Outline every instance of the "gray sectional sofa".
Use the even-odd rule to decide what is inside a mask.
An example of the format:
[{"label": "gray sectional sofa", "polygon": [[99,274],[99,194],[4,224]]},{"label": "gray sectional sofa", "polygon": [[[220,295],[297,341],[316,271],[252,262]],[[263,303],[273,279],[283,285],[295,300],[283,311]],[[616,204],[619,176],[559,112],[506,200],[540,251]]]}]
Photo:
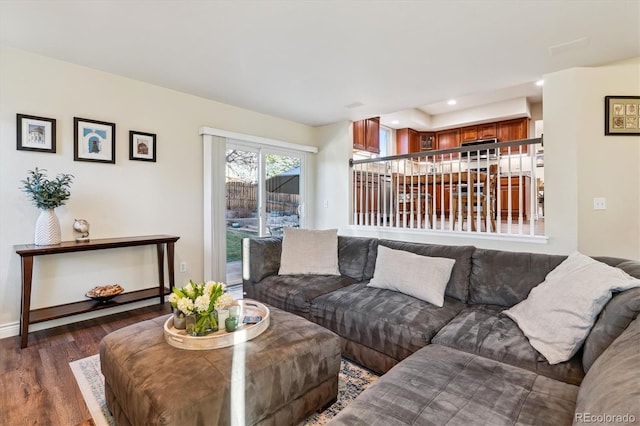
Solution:
[{"label": "gray sectional sofa", "polygon": [[[251,238],[243,241],[244,289],[246,296],[299,315],[336,333],[341,339],[343,356],[384,375],[332,420],[331,425],[416,425],[523,424],[640,423],[640,319],[636,319],[640,308],[640,287],[616,293],[600,314],[580,351],[568,361],[552,365],[533,348],[516,323],[501,312],[527,298],[531,289],[544,281],[547,274],[565,260],[564,256],[479,249],[472,246],[451,246],[340,236],[338,240],[338,262],[341,275],[278,275],[283,240],[278,237]],[[398,292],[366,286],[374,274],[379,245],[425,256],[456,259],[446,288],[443,308]],[[640,278],[640,262],[602,256],[596,260],[621,269],[633,277]]]}]

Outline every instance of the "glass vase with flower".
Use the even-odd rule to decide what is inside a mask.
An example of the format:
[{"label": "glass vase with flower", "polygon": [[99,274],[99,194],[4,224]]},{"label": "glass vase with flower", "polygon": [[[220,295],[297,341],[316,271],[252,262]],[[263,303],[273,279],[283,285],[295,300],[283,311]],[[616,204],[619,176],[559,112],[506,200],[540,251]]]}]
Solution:
[{"label": "glass vase with flower", "polygon": [[225,291],[226,287],[224,283],[211,281],[199,283],[195,283],[191,279],[186,286],[180,289],[174,288],[172,293],[169,297],[169,301],[173,308],[185,315],[185,323],[187,335],[196,336],[204,336],[219,329],[217,314],[217,309],[221,309],[227,306],[233,302],[233,297]]}]

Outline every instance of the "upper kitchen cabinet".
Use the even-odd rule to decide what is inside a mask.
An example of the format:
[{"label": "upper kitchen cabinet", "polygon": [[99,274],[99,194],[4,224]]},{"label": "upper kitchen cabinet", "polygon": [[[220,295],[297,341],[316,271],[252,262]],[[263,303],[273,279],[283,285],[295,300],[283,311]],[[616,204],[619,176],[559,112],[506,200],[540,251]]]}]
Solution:
[{"label": "upper kitchen cabinet", "polygon": [[497,128],[496,123],[489,123],[485,124],[477,125],[478,129],[478,139],[487,139],[496,138],[497,136]]},{"label": "upper kitchen cabinet", "polygon": [[460,132],[461,142],[469,142],[486,139],[496,138],[497,134],[496,123],[489,123],[485,124],[471,126],[468,126],[460,128]]},{"label": "upper kitchen cabinet", "polygon": [[420,151],[420,136],[418,131],[408,128],[402,129],[396,129],[396,154],[398,155],[414,153]]},{"label": "upper kitchen cabinet", "polygon": [[[460,143],[461,138],[460,135],[461,133],[459,128],[436,132],[437,148],[438,150],[456,148],[460,147],[461,141]],[[457,159],[457,153],[452,157]]]},{"label": "upper kitchen cabinet", "polygon": [[366,151],[374,153],[380,153],[379,145],[380,117],[374,117],[365,120],[355,121],[353,124],[353,149]]},{"label": "upper kitchen cabinet", "polygon": [[479,139],[478,134],[478,126],[469,126],[465,127],[460,128],[460,138],[461,142],[464,142],[475,141]]},{"label": "upper kitchen cabinet", "polygon": [[[528,137],[528,130],[529,118],[520,118],[518,119],[503,121],[497,123],[497,137],[499,142],[506,142],[527,139]],[[508,154],[508,148],[501,148],[501,154]]]},{"label": "upper kitchen cabinet", "polygon": [[528,126],[529,118],[521,118],[519,119],[510,120],[499,122],[497,124],[497,137],[500,142],[504,142],[517,140],[528,139]]},{"label": "upper kitchen cabinet", "polygon": [[398,155],[415,153],[433,150],[435,149],[435,132],[419,132],[413,129],[405,128],[405,129],[396,129],[396,154]]}]

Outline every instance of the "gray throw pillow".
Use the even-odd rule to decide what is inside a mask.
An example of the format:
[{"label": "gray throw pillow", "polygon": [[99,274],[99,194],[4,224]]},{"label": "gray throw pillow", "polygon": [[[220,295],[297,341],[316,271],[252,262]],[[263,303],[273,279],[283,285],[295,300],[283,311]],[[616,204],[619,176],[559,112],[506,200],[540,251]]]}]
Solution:
[{"label": "gray throw pillow", "polygon": [[606,349],[628,326],[637,317],[640,310],[640,288],[636,288],[618,293],[610,300],[600,314],[590,333],[585,341],[582,360],[584,372],[588,372],[595,361]]}]

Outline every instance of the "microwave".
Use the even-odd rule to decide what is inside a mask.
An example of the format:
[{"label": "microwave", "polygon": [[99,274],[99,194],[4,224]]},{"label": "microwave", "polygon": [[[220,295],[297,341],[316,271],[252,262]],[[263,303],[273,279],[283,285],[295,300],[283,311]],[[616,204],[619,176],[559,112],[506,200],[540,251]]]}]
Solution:
[{"label": "microwave", "polygon": [[[488,146],[478,150],[464,151],[460,153],[460,157],[481,158],[486,158],[495,156],[498,148]],[[487,139],[478,140],[467,142],[462,142],[461,146],[464,148],[468,148],[481,145],[490,144],[498,144],[498,138],[491,138]]]}]

